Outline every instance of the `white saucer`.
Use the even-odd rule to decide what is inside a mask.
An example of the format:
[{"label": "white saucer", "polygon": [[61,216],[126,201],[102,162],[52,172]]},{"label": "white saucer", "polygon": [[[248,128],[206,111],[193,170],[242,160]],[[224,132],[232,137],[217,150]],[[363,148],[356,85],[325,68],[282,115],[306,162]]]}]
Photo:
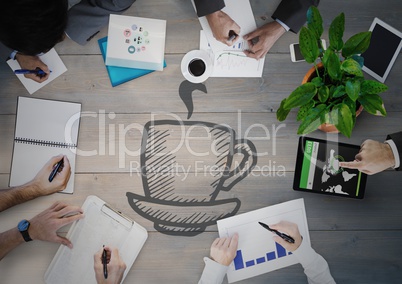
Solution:
[{"label": "white saucer", "polygon": [[[182,73],[186,80],[187,80],[193,83],[201,83],[207,80],[211,74],[213,70],[213,63],[207,51],[201,50],[193,50],[186,53],[181,62],[181,69]],[[195,76],[190,73],[188,69],[189,64],[192,60],[198,58],[202,59],[205,62],[206,68],[205,72],[200,76]]]}]

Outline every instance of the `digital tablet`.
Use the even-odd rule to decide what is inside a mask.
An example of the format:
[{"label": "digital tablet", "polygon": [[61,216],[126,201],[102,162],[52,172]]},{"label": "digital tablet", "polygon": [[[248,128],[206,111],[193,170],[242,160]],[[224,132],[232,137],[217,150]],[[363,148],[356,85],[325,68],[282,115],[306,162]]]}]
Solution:
[{"label": "digital tablet", "polygon": [[371,41],[368,49],[360,55],[364,58],[364,67],[361,69],[379,81],[384,83],[402,47],[402,33],[379,19],[375,18],[369,30],[372,31]]},{"label": "digital tablet", "polygon": [[343,168],[339,166],[339,162],[346,161],[353,161],[356,154],[360,151],[360,146],[334,142],[306,137],[300,137],[298,147],[294,181],[293,188],[298,191],[318,193],[346,197],[360,199],[364,197],[367,175],[356,170]]}]

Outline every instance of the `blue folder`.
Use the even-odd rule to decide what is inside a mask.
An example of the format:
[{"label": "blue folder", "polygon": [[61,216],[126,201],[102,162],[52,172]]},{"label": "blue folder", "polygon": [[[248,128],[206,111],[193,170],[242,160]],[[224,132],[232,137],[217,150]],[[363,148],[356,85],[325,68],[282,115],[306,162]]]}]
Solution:
[{"label": "blue folder", "polygon": [[[150,70],[131,68],[111,66],[106,66],[107,71],[112,85],[114,87],[121,84],[131,80],[153,72],[154,72],[154,70]],[[107,37],[105,37],[100,39],[99,38],[98,42],[103,58],[104,62],[106,57],[107,43]],[[166,61],[164,61],[164,67],[166,67]]]}]

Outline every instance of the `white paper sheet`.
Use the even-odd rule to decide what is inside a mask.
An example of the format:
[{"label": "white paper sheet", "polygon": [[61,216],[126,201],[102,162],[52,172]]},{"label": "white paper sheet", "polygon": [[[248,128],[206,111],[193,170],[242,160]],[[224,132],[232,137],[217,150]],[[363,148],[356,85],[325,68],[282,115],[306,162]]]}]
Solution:
[{"label": "white paper sheet", "polygon": [[227,274],[229,284],[235,282],[285,267],[298,263],[297,259],[288,251],[272,240],[273,233],[263,228],[258,222],[262,222],[268,225],[275,224],[282,220],[296,223],[303,238],[303,242],[310,244],[310,240],[305,210],[303,199],[297,199],[235,216],[217,221],[219,236],[224,237],[232,236],[236,231],[239,235],[239,241],[237,255],[235,259],[229,267]]},{"label": "white paper sheet", "polygon": [[[26,78],[21,74],[16,75],[21,82],[30,94],[32,94],[52,81],[58,77],[62,74],[68,70],[57,53],[53,47],[49,52],[40,56],[41,61],[47,65],[52,72],[50,74],[47,80],[41,83],[36,82],[31,79]],[[7,63],[13,71],[21,68],[17,60],[9,59]]]},{"label": "white paper sheet", "polygon": [[[225,0],[225,7],[221,10],[228,15],[239,25],[241,29],[237,43],[243,42],[242,37],[256,29],[256,24],[249,0]],[[204,31],[214,53],[219,51],[231,49],[232,48],[216,40],[213,36],[211,29],[205,16],[199,18],[200,23]],[[246,42],[242,49],[249,49]]]},{"label": "white paper sheet", "polygon": [[209,51],[211,55],[211,59],[213,60],[213,69],[212,73],[210,77],[262,77],[263,69],[264,69],[265,57],[259,60],[247,57],[242,51],[245,45],[245,42],[239,41],[231,47],[226,50],[221,50],[213,53],[205,33],[202,29],[200,32],[200,49],[203,50]]}]

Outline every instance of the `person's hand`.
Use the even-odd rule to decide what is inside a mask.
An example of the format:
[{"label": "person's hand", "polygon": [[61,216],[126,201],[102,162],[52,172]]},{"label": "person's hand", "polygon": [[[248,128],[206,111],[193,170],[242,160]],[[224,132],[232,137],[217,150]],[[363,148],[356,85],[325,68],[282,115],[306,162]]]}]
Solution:
[{"label": "person's hand", "polygon": [[302,241],[302,237],[299,232],[297,224],[291,222],[285,221],[280,221],[279,223],[271,225],[269,225],[269,227],[278,231],[282,233],[284,233],[291,237],[295,240],[295,243],[290,243],[286,241],[280,237],[275,234],[274,238],[273,236],[274,241],[278,243],[283,246],[283,247],[289,251],[293,252],[294,251],[300,246]]},{"label": "person's hand", "polygon": [[66,238],[57,235],[57,230],[62,227],[73,222],[73,221],[81,219],[84,217],[82,209],[80,207],[68,205],[60,202],[55,202],[52,206],[47,209],[34,217],[30,221],[30,226],[28,230],[30,237],[34,240],[39,240],[60,243],[67,246],[71,249],[73,247],[72,243]]},{"label": "person's hand", "polygon": [[38,56],[33,56],[25,55],[18,53],[16,55],[16,59],[21,67],[21,69],[35,70],[38,68],[45,72],[47,74],[43,75],[31,74],[26,74],[24,75],[25,77],[33,80],[40,83],[48,79],[49,77],[50,71],[47,65],[42,62]]},{"label": "person's hand", "polygon": [[377,141],[371,140],[367,140],[362,143],[359,153],[355,156],[355,160],[350,162],[340,162],[339,166],[343,168],[356,169],[366,174],[371,175],[382,171],[395,165],[395,158],[392,151],[391,147],[386,143],[382,143]]},{"label": "person's hand", "polygon": [[[71,170],[68,158],[66,156],[60,155],[51,158],[38,173],[34,179],[30,183],[31,187],[35,192],[37,196],[48,195],[62,190],[66,188],[69,179],[71,174]],[[61,170],[57,173],[52,182],[49,182],[49,176],[52,170],[56,163],[58,163],[63,158],[63,166]]]},{"label": "person's hand", "polygon": [[236,232],[232,237],[228,238],[217,238],[212,244],[210,250],[210,258],[215,261],[223,265],[227,266],[232,262],[236,255],[238,244],[238,235]]},{"label": "person's hand", "polygon": [[286,31],[278,22],[274,21],[261,26],[254,31],[248,34],[243,36],[244,39],[248,41],[249,49],[243,52],[249,57],[257,59],[263,58],[274,44]]},{"label": "person's hand", "polygon": [[[206,16],[206,18],[212,31],[214,37],[219,41],[229,46],[231,46],[238,38],[240,31],[240,27],[225,13],[221,11],[217,11]],[[233,40],[229,41],[230,31],[232,31],[237,35]]]},{"label": "person's hand", "polygon": [[[120,284],[122,280],[126,267],[126,265],[122,259],[121,259],[117,248],[112,249],[108,247],[105,247],[100,250],[94,255],[94,267],[96,278],[97,284]],[[107,268],[108,276],[105,280],[104,274],[102,258],[104,249],[106,250],[107,256]]]}]

